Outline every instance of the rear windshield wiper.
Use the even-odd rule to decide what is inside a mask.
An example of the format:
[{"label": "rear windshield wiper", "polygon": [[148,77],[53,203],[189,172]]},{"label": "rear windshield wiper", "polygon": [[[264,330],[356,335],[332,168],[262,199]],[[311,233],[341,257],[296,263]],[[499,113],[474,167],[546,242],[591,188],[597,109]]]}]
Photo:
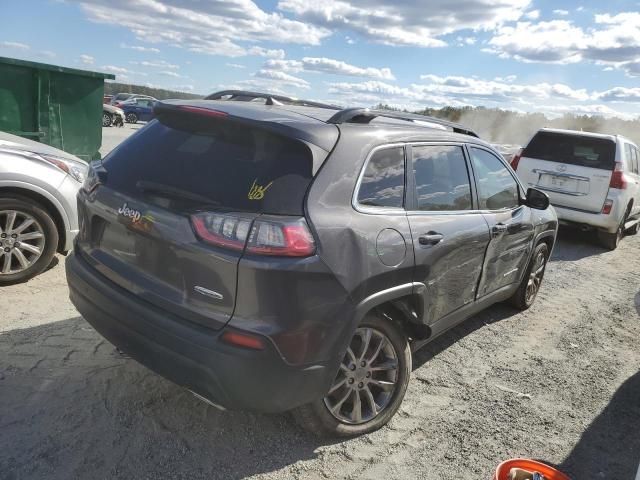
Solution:
[{"label": "rear windshield wiper", "polygon": [[215,201],[207,197],[172,186],[149,181],[139,181],[135,184],[137,189],[142,192],[160,195],[173,198],[204,203],[210,205],[220,205],[220,202]]}]

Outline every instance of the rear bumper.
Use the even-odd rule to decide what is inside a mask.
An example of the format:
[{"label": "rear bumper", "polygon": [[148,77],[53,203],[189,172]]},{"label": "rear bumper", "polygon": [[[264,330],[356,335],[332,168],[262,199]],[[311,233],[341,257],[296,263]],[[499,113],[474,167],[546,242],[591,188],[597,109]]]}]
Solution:
[{"label": "rear bumper", "polygon": [[619,207],[614,203],[614,208],[610,214],[593,213],[570,209],[554,205],[560,223],[570,224],[585,225],[612,233],[615,233],[620,223],[622,215],[619,211]]},{"label": "rear bumper", "polygon": [[227,409],[267,412],[282,412],[322,397],[328,390],[335,375],[323,364],[295,367],[287,364],[269,340],[264,350],[258,351],[230,346],[220,341],[220,335],[226,330],[214,331],[172,316],[141,300],[102,276],[92,268],[79,255],[73,254],[65,261],[71,301],[86,320],[107,340],[139,362],[164,377]]}]

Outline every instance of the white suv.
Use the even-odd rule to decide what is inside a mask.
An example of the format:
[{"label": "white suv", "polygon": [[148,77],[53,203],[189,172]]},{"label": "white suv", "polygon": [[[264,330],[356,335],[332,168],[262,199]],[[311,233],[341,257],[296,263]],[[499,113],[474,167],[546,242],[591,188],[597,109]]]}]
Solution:
[{"label": "white suv", "polygon": [[512,159],[512,166],[524,184],[547,192],[561,223],[576,224],[586,229],[596,229],[601,243],[610,250],[616,249],[625,232],[632,234],[637,233],[640,225],[640,149],[631,141],[619,135],[607,135],[577,131],[550,129],[545,128],[537,132],[525,148]]}]

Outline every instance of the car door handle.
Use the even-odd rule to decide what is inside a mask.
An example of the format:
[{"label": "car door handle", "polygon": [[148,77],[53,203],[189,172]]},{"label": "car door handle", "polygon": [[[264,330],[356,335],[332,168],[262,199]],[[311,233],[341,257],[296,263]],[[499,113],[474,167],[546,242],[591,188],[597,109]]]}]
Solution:
[{"label": "car door handle", "polygon": [[492,237],[496,237],[508,231],[508,226],[500,223],[495,225],[492,228]]},{"label": "car door handle", "polygon": [[419,239],[419,245],[426,246],[435,245],[439,243],[443,240],[444,236],[439,233],[431,231],[427,233],[420,236]]}]

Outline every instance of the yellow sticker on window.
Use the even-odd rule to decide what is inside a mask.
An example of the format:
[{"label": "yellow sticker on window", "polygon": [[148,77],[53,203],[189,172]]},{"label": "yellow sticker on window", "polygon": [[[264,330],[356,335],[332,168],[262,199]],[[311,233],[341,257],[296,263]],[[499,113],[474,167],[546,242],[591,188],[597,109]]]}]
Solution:
[{"label": "yellow sticker on window", "polygon": [[267,185],[263,187],[257,184],[257,179],[255,179],[248,193],[248,199],[253,200],[260,200],[264,198],[266,190],[271,186],[273,182],[271,182]]}]

